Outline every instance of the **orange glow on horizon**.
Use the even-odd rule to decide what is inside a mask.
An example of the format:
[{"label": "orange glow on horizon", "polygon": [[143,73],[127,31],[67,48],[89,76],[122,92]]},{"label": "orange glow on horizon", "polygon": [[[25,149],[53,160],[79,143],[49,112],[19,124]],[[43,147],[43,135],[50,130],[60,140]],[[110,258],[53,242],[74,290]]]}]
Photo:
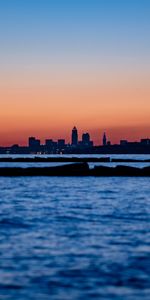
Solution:
[{"label": "orange glow on horizon", "polygon": [[46,74],[45,77],[35,75],[28,78],[27,73],[25,77],[17,75],[11,78],[1,78],[0,89],[1,108],[0,113],[0,145],[10,145],[16,143],[22,145],[26,145],[28,136],[37,136],[43,143],[45,138],[52,138],[55,140],[59,138],[65,138],[67,142],[70,142],[70,136],[72,127],[76,125],[79,131],[80,137],[83,132],[89,132],[95,144],[100,144],[103,131],[105,130],[112,143],[119,142],[120,139],[138,140],[143,137],[149,137],[150,129],[150,123],[149,119],[150,113],[150,88],[148,76],[129,76],[129,74],[119,74],[112,77],[96,73],[91,75],[84,74],[83,78],[77,74],[71,77],[68,73],[58,79],[57,76],[52,77],[52,74]]}]

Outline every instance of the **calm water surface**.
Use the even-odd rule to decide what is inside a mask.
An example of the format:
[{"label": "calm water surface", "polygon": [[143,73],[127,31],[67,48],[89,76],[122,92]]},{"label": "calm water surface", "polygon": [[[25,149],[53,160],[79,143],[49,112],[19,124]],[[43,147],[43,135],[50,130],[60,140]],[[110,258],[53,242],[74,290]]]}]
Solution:
[{"label": "calm water surface", "polygon": [[56,177],[6,178],[0,177],[0,184],[0,299],[9,300],[59,300],[107,299],[126,300],[148,300],[150,293],[150,183],[149,178],[118,178],[70,177],[60,178]]}]

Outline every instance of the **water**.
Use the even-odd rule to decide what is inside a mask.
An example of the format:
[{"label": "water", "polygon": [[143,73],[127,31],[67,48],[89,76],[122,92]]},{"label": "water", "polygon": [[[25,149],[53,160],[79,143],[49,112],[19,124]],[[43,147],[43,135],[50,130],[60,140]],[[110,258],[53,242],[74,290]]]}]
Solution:
[{"label": "water", "polygon": [[148,300],[150,293],[150,213],[149,178],[128,178],[58,177],[6,178],[0,177],[0,292],[0,300],[77,300],[88,299]]}]

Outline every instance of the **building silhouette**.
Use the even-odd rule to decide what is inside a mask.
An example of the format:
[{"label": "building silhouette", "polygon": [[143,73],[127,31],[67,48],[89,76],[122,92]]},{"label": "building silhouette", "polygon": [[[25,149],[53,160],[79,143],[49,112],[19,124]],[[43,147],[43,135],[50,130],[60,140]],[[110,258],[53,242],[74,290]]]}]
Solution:
[{"label": "building silhouette", "polygon": [[82,140],[83,141],[79,142],[79,146],[84,147],[82,148],[87,147],[85,148],[89,147],[93,147],[93,141],[90,140],[90,134],[88,133],[83,133],[82,136]]},{"label": "building silhouette", "polygon": [[88,146],[90,141],[90,137],[89,133],[83,133],[82,136],[82,143],[83,145]]},{"label": "building silhouette", "polygon": [[103,138],[103,146],[106,146],[107,142],[106,133],[104,131]]},{"label": "building silhouette", "polygon": [[65,148],[65,139],[58,139],[58,144],[57,142],[58,148],[59,149],[61,150]]},{"label": "building silhouette", "polygon": [[45,142],[45,152],[47,153],[51,153],[49,154],[54,153],[56,152],[57,145],[56,141],[55,143],[52,139],[46,139]]},{"label": "building silhouette", "polygon": [[47,149],[51,149],[53,146],[53,140],[51,139],[46,139],[45,141],[45,145]]},{"label": "building silhouette", "polygon": [[31,136],[28,139],[28,146],[20,146],[17,144],[10,146],[4,147],[0,146],[0,154],[150,154],[150,139],[147,137],[143,138],[139,141],[130,141],[123,139],[121,139],[119,144],[113,144],[108,140],[104,131],[102,138],[102,145],[94,145],[92,140],[90,140],[90,134],[87,132],[82,134],[82,138],[80,141],[78,138],[78,132],[76,126],[72,130],[71,139],[71,143],[67,144],[63,138],[58,139],[56,142],[51,139],[46,139],[45,144],[41,144],[39,139],[35,137]]},{"label": "building silhouette", "polygon": [[120,140],[120,145],[122,145],[123,146],[128,144],[128,141],[126,140]]},{"label": "building silhouette", "polygon": [[36,148],[40,147],[40,140],[35,138],[36,137],[29,137],[28,143],[29,147],[30,148]]},{"label": "building silhouette", "polygon": [[78,132],[76,127],[73,127],[72,131],[71,140],[71,145],[73,146],[77,146],[78,144]]},{"label": "building silhouette", "polygon": [[147,139],[141,139],[141,143],[144,145],[150,145],[150,139],[146,138]]}]

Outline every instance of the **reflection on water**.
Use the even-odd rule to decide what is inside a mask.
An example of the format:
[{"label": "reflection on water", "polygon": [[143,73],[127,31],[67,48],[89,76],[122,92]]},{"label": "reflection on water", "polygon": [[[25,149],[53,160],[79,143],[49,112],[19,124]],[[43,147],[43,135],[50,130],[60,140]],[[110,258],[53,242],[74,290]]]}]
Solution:
[{"label": "reflection on water", "polygon": [[148,300],[150,292],[150,217],[149,178],[82,178],[78,177],[62,178],[55,177],[47,178],[4,178],[0,177],[0,256],[0,299],[11,300],[46,299],[59,300],[97,299],[117,299],[121,300],[130,299]]}]

